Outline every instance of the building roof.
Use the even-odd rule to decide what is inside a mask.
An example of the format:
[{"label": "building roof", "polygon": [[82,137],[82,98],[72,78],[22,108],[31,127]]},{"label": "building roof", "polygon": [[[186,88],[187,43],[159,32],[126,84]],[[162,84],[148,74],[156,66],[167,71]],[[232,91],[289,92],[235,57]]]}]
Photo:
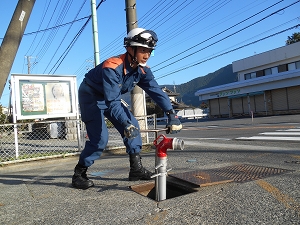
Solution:
[{"label": "building roof", "polygon": [[273,75],[258,77],[258,78],[240,81],[227,84],[199,90],[195,94],[195,96],[199,96],[199,101],[204,100],[217,98],[221,97],[232,96],[237,96],[242,95],[248,93],[252,93],[259,92],[272,89],[288,87],[293,86],[300,85],[300,69],[296,69],[298,70],[288,71],[284,72]]},{"label": "building roof", "polygon": [[172,91],[165,87],[162,88],[162,89],[166,94],[167,92],[168,96],[177,96],[180,94],[178,93],[172,92]]},{"label": "building roof", "polygon": [[[195,92],[195,96],[199,96],[199,101],[223,97],[236,97],[251,93],[254,94],[263,92],[263,91],[300,85],[300,69],[296,69],[283,72],[268,75],[245,80],[241,80],[236,82],[226,84],[208,88],[202,89]],[[233,62],[233,72],[249,71],[253,70],[254,71],[259,67],[267,68],[272,66],[284,64],[300,60],[300,42],[298,42],[293,44],[282,47],[275,49],[256,55],[249,57]]]},{"label": "building roof", "polygon": [[233,72],[238,72],[250,69],[256,68],[261,66],[278,62],[296,57],[298,57],[300,53],[300,42],[297,42],[292,44],[281,47],[268,51],[238,60],[233,62],[232,64],[233,68]]}]

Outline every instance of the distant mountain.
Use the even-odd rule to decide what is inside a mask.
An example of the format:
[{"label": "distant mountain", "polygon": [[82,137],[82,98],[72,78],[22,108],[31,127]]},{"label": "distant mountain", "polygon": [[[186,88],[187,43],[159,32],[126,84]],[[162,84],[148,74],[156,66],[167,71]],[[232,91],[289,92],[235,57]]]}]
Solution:
[{"label": "distant mountain", "polygon": [[[197,107],[199,107],[201,103],[198,98],[194,95],[196,91],[202,89],[234,82],[238,81],[237,80],[237,73],[233,73],[232,70],[232,64],[230,64],[212,73],[210,73],[204,76],[196,78],[186,83],[180,84],[181,85],[176,85],[176,92],[180,94],[177,99],[180,103],[181,101],[187,105]],[[121,96],[129,105],[131,105],[130,93],[126,94]],[[161,87],[167,87],[169,90],[174,91],[174,85],[161,85]]]},{"label": "distant mountain", "polygon": [[[200,104],[198,97],[194,95],[196,91],[207,88],[221,85],[238,81],[237,74],[238,73],[233,73],[232,66],[232,64],[228,64],[230,65],[225,66],[214,72],[201,77],[196,78],[186,83],[180,84],[181,85],[176,85],[176,92],[180,94],[177,99],[179,102],[183,102],[187,105],[193,106],[198,108],[201,103]],[[171,90],[174,91],[174,85],[162,85],[162,87],[166,87]]]}]

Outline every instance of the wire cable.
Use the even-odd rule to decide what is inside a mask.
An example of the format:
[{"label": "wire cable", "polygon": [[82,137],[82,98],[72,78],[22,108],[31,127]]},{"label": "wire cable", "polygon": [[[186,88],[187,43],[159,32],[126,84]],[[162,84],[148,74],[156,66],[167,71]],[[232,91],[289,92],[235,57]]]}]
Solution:
[{"label": "wire cable", "polygon": [[[69,26],[69,28],[66,32],[63,38],[60,42],[59,46],[56,49],[56,50],[49,61],[48,65],[45,67],[47,68],[45,68],[43,73],[45,73],[45,72],[49,66],[56,54],[63,43],[67,35],[72,27],[73,23]],[[79,14],[81,11],[83,7],[86,2],[86,0],[84,0],[74,19],[76,19]]]},{"label": "wire cable", "polygon": [[[40,61],[44,56],[48,50],[57,34],[59,30],[59,28],[52,30],[45,42],[41,50],[37,53],[36,60],[36,61]],[[55,25],[59,24],[63,21],[67,14],[69,10],[73,0],[67,0],[63,6],[62,10],[57,19]],[[32,67],[34,68],[37,63],[35,65],[34,63]]]},{"label": "wire cable", "polygon": [[[71,42],[65,50],[61,56],[54,65],[50,71],[55,70],[53,71],[53,75],[54,74],[61,64],[65,58],[68,54],[71,49],[76,42],[83,31],[87,25],[89,21],[90,21],[92,16],[89,16],[88,20],[85,23],[82,27],[78,32]],[[105,0],[101,0],[101,2],[97,5],[96,9],[98,9],[103,2],[105,2]],[[54,69],[55,65],[57,67]]]},{"label": "wire cable", "polygon": [[[46,8],[46,1],[45,4],[46,10],[44,7],[44,13],[42,15],[42,19],[39,25],[38,29],[39,31],[45,18],[46,13],[47,14],[49,7],[49,6],[51,2],[51,0],[50,0]],[[38,33],[34,33],[36,34],[30,46],[25,55],[27,55],[30,50],[35,42],[35,41],[37,37]]]},{"label": "wire cable", "polygon": [[[166,65],[166,66],[159,68],[153,72],[155,72],[165,68],[173,64],[189,57],[201,51],[218,43],[225,40],[226,39],[248,28],[274,15],[278,12],[282,11],[282,10],[292,6],[293,5],[299,2],[300,1],[298,1],[289,5],[274,12],[253,23],[225,37],[213,43],[202,48],[201,49],[189,54],[190,55],[188,55],[173,62]],[[204,42],[201,42],[191,48],[187,49],[189,50],[196,46],[197,46],[203,43]],[[187,50],[183,51],[186,52]],[[204,40],[207,41],[207,40],[208,39]]]},{"label": "wire cable", "polygon": [[264,40],[282,33],[286,32],[286,31],[298,28],[300,25],[300,24],[298,24],[296,25],[291,27],[273,34],[255,41],[249,43],[231,50],[214,56],[196,63],[192,65],[186,66],[182,68],[166,74],[164,75],[159,76],[156,80],[170,75],[185,70],[203,63],[216,58],[222,56],[240,49],[256,43]]}]

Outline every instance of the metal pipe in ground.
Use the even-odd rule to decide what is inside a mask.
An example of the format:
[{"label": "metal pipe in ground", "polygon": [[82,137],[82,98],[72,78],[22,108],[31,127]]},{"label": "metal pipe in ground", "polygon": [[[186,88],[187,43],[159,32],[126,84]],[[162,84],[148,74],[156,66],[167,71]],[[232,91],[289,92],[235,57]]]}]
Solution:
[{"label": "metal pipe in ground", "polygon": [[167,198],[166,194],[167,178],[167,172],[171,170],[172,169],[167,169],[167,151],[168,149],[173,150],[183,150],[184,148],[184,142],[182,139],[174,138],[168,138],[164,135],[162,134],[158,136],[158,133],[163,131],[167,131],[167,128],[163,129],[145,130],[140,130],[140,132],[155,132],[155,139],[153,143],[156,147],[155,168],[155,174],[151,177],[156,179],[155,180],[155,200],[157,201],[161,201],[166,199]]},{"label": "metal pipe in ground", "polygon": [[166,195],[167,177],[167,157],[159,157],[161,158],[156,157],[156,160],[155,175],[153,176],[157,176],[155,178],[155,200],[157,201],[161,201],[166,199]]},{"label": "metal pipe in ground", "polygon": [[168,149],[175,150],[183,150],[184,148],[184,143],[182,139],[174,138],[168,138],[164,135],[160,134],[162,135],[158,136],[156,140],[154,140],[154,144],[156,147],[155,172],[157,173],[151,177],[155,177],[156,201],[161,201],[166,199],[167,198],[166,194],[167,180],[167,173],[170,169],[168,171],[167,166],[167,151]]}]

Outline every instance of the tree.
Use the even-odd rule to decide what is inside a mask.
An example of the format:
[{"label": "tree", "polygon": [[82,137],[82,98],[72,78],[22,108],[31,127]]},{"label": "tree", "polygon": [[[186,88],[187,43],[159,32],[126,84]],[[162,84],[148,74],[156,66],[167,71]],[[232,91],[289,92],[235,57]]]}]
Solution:
[{"label": "tree", "polygon": [[288,36],[288,39],[286,41],[286,45],[289,45],[300,41],[300,32],[295,32],[297,33],[293,33],[292,36]]},{"label": "tree", "polygon": [[202,102],[200,105],[201,110],[202,109],[204,109],[208,108],[208,106],[207,102]]},{"label": "tree", "polygon": [[158,118],[161,117],[165,116],[164,115],[164,113],[162,109],[157,105],[153,102],[147,102],[146,105],[147,111],[147,115],[149,115],[156,114]]},{"label": "tree", "polygon": [[0,124],[1,124],[5,123],[6,119],[6,116],[3,112],[3,107],[0,103]]}]

